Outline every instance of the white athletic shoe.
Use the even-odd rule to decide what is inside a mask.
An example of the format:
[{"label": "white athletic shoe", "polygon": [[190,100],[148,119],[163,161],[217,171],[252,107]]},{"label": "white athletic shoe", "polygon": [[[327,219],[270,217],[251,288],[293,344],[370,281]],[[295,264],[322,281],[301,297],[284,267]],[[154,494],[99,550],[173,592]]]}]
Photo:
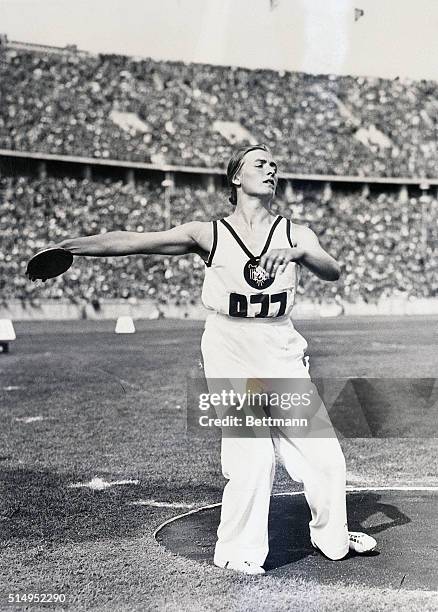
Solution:
[{"label": "white athletic shoe", "polygon": [[263,568],[252,562],[246,561],[225,561],[217,559],[214,559],[214,564],[218,567],[225,569],[229,569],[251,575],[258,575],[265,574],[265,570]]},{"label": "white athletic shoe", "polygon": [[[376,540],[372,537],[364,533],[360,532],[348,532],[349,536],[349,549],[359,554],[367,553],[372,551],[376,548],[377,544]],[[320,550],[318,546],[311,540],[311,544],[315,549]]]},{"label": "white athletic shoe", "polygon": [[358,532],[349,532],[349,548],[355,552],[361,554],[373,551],[376,548],[377,544],[376,540],[372,537],[364,533]]}]

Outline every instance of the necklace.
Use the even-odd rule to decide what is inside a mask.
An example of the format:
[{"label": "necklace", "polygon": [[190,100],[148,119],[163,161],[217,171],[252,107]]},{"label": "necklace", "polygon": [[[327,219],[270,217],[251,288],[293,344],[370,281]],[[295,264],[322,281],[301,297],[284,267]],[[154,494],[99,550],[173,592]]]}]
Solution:
[{"label": "necklace", "polygon": [[263,248],[260,255],[256,256],[249,250],[232,226],[224,219],[220,220],[230,232],[239,245],[249,258],[243,269],[243,275],[247,284],[256,289],[262,290],[268,288],[274,282],[274,278],[269,275],[264,268],[259,265],[262,256],[268,251],[275,229],[282,218],[279,214],[271,227]]}]

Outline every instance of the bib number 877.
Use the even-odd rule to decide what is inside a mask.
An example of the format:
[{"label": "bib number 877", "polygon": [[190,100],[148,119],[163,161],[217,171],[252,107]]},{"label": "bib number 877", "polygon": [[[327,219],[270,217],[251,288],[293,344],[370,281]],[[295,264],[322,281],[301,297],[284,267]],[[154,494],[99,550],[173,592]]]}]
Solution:
[{"label": "bib number 877", "polygon": [[[286,310],[287,300],[287,292],[284,292],[276,294],[266,294],[262,293],[249,296],[249,304],[260,304],[260,309],[254,316],[255,318],[278,317],[283,316]],[[229,316],[236,317],[248,317],[248,299],[246,295],[231,292],[229,302]],[[271,306],[278,304],[277,311],[275,314],[272,313]]]}]

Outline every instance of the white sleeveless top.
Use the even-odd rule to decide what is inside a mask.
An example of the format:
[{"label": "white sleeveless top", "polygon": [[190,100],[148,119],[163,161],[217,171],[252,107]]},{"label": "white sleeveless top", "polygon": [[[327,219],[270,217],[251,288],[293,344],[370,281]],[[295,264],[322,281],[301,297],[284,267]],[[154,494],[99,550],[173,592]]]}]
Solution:
[{"label": "white sleeveless top", "polygon": [[251,318],[282,318],[289,317],[294,303],[297,281],[297,265],[293,262],[289,263],[283,271],[272,279],[258,264],[260,257],[271,249],[290,248],[294,246],[291,235],[291,221],[278,215],[270,230],[265,243],[259,253],[252,253],[240,238],[238,234],[226,220],[213,221],[213,243],[206,265],[202,296],[202,302],[207,309],[230,317]]}]

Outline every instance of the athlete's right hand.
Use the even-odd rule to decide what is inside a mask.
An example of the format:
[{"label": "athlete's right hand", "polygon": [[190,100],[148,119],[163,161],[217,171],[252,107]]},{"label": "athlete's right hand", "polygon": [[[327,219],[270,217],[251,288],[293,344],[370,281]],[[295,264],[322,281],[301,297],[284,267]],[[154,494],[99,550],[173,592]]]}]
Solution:
[{"label": "athlete's right hand", "polygon": [[278,274],[283,273],[289,263],[300,261],[305,253],[304,249],[297,247],[281,249],[272,249],[263,255],[260,260],[259,264],[271,277],[275,277],[278,272]]}]

